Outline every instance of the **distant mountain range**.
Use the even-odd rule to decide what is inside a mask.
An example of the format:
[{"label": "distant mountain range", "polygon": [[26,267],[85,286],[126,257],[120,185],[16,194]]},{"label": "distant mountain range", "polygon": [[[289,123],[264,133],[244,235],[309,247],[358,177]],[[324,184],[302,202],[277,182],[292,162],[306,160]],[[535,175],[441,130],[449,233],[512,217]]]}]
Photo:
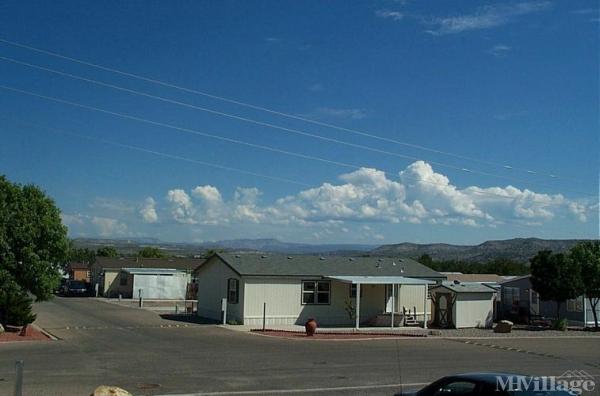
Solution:
[{"label": "distant mountain range", "polygon": [[486,262],[498,258],[505,258],[520,262],[526,262],[541,250],[551,250],[555,252],[564,252],[582,240],[548,240],[533,238],[517,238],[508,240],[488,241],[481,244],[472,246],[464,245],[454,245],[438,243],[434,244],[424,244],[404,243],[381,246],[371,251],[371,255],[386,256],[396,256],[417,258],[424,254],[428,254],[435,260],[457,260],[477,262]]},{"label": "distant mountain range", "polygon": [[171,255],[189,256],[202,254],[209,249],[222,249],[226,251],[255,251],[288,254],[366,255],[416,258],[424,254],[428,254],[435,260],[457,260],[477,262],[486,262],[498,258],[505,258],[525,263],[539,251],[547,249],[556,252],[565,252],[581,240],[548,240],[533,238],[522,238],[494,241],[488,241],[478,245],[455,245],[438,243],[432,244],[426,244],[404,243],[378,246],[365,244],[308,244],[283,242],[276,239],[239,239],[200,243],[181,243],[165,242],[152,238],[112,239],[78,238],[74,240],[76,247],[85,247],[96,249],[102,246],[114,246],[122,255],[135,254],[141,247],[148,246],[158,247]]},{"label": "distant mountain range", "polygon": [[148,246],[157,247],[172,255],[195,255],[202,254],[209,249],[222,249],[228,251],[255,251],[288,254],[363,254],[375,249],[378,245],[356,244],[308,244],[283,242],[276,239],[239,239],[197,243],[182,243],[164,242],[151,238],[109,239],[87,238],[75,238],[74,242],[76,247],[84,247],[95,249],[104,246],[113,246],[122,254],[132,254],[138,251],[141,247]]}]

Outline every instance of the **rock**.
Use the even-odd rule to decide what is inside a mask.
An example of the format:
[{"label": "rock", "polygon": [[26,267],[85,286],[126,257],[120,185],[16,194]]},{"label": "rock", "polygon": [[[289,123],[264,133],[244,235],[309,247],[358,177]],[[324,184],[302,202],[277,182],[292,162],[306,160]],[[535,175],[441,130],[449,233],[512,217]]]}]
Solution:
[{"label": "rock", "polygon": [[507,320],[503,320],[498,323],[494,329],[495,334],[496,333],[510,333],[512,329],[513,325],[513,322]]},{"label": "rock", "polygon": [[132,394],[125,390],[121,388],[114,386],[100,386],[89,396],[132,396]]}]

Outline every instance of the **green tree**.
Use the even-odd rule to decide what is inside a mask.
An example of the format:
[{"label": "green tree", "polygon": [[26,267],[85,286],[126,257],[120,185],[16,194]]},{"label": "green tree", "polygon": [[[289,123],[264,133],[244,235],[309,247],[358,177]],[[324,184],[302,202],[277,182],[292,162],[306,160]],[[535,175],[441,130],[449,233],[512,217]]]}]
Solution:
[{"label": "green tree", "polygon": [[165,254],[159,249],[160,248],[147,246],[138,251],[138,257],[145,258],[161,258],[165,257]]},{"label": "green tree", "polygon": [[[7,324],[9,310],[16,300],[30,293],[38,300],[44,300],[50,298],[60,279],[59,270],[68,258],[69,245],[66,227],[62,225],[59,211],[52,200],[36,186],[11,183],[6,177],[0,175],[0,278],[3,297],[0,301],[0,323]],[[30,300],[25,304],[31,306]]]},{"label": "green tree", "polygon": [[71,241],[70,245],[68,257],[68,261],[72,262],[76,262],[93,264],[96,259],[96,253],[94,250],[87,248],[78,248],[74,247],[73,243]]},{"label": "green tree", "polygon": [[423,254],[416,260],[420,263],[426,266],[431,267],[432,267],[433,263],[433,260],[431,256],[427,254]]},{"label": "green tree", "polygon": [[114,247],[110,246],[106,246],[99,248],[96,252],[96,256],[101,257],[107,257],[114,258],[119,256],[118,252]]},{"label": "green tree", "polygon": [[561,306],[566,300],[578,297],[582,292],[583,287],[581,276],[581,268],[565,254],[554,254],[549,250],[543,250],[530,260],[531,264],[531,281],[533,289],[539,294],[541,299],[547,301],[554,301],[557,305],[557,320],[560,320],[560,310]]},{"label": "green tree", "polygon": [[589,300],[593,315],[596,330],[599,328],[597,309],[600,302],[600,241],[588,241],[580,243],[572,248],[569,253],[571,260],[580,267],[582,281],[583,293]]}]

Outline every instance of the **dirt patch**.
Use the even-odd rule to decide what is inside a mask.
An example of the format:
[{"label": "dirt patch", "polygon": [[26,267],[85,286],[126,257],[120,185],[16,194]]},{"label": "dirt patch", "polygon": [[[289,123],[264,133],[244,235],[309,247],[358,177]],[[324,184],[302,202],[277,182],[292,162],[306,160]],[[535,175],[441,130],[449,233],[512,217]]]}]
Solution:
[{"label": "dirt patch", "polygon": [[426,334],[418,333],[401,333],[367,332],[351,333],[353,332],[334,332],[318,331],[311,337],[307,336],[304,332],[299,331],[271,330],[254,329],[250,332],[263,335],[286,338],[303,339],[309,340],[314,339],[327,339],[331,340],[342,339],[363,339],[386,338],[424,337],[426,337]]},{"label": "dirt patch", "polygon": [[30,326],[28,330],[28,335],[24,336],[20,335],[20,328],[15,328],[9,326],[4,333],[0,333],[0,343],[5,342],[30,341],[47,341],[51,340],[48,336],[35,327]]}]

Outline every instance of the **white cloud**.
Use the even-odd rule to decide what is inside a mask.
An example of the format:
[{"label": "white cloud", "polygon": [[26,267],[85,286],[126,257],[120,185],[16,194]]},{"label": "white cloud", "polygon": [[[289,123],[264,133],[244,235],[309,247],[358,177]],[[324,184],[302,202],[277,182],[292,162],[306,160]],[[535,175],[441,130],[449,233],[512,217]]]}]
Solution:
[{"label": "white cloud", "polygon": [[91,218],[91,223],[97,227],[98,232],[100,236],[107,237],[112,237],[125,235],[127,231],[127,226],[116,219],[111,218],[95,216]]},{"label": "white cloud", "polygon": [[512,48],[509,46],[502,44],[497,44],[487,50],[486,52],[495,57],[499,58],[506,57],[511,50]]},{"label": "white cloud", "polygon": [[316,119],[325,118],[349,119],[356,120],[363,119],[367,117],[367,113],[365,109],[357,108],[341,108],[319,107],[312,112],[306,115],[311,118],[318,118]]},{"label": "white cloud", "polygon": [[68,226],[83,225],[87,219],[85,215],[79,214],[71,214],[61,213],[61,219],[62,223]]},{"label": "white cloud", "polygon": [[435,35],[441,35],[461,33],[465,31],[486,29],[498,27],[514,21],[517,17],[541,11],[550,7],[551,3],[547,1],[532,2],[498,5],[491,5],[480,7],[475,13],[445,17],[438,17],[423,21],[432,28],[426,32]]},{"label": "white cloud", "polygon": [[195,210],[190,197],[184,190],[180,189],[174,189],[167,192],[167,201],[171,203],[171,213],[174,220],[180,223],[187,224],[194,224],[198,222],[194,218]]},{"label": "white cloud", "polygon": [[395,21],[399,21],[403,19],[404,18],[404,14],[402,12],[389,10],[387,9],[383,9],[375,11],[375,15],[378,17],[386,19],[391,19]]},{"label": "white cloud", "polygon": [[[245,223],[282,225],[338,227],[338,231],[345,222],[395,223],[457,225],[473,227],[494,226],[515,220],[523,224],[537,224],[551,221],[558,215],[584,222],[592,208],[584,202],[568,199],[560,194],[542,194],[526,189],[522,190],[512,186],[500,187],[486,187],[470,186],[462,189],[452,184],[447,176],[434,171],[430,165],[422,161],[416,161],[400,172],[395,180],[381,171],[373,168],[362,168],[353,172],[340,175],[340,183],[324,183],[320,186],[299,191],[295,194],[282,197],[267,205],[261,205],[259,201],[262,192],[255,188],[237,188],[231,200],[225,200],[216,187],[207,185],[194,188],[191,192],[195,202],[182,189],[169,190],[168,198],[172,205],[172,213],[175,220],[190,224],[222,224]],[[361,229],[374,237],[369,225],[364,224]]]},{"label": "white cloud", "polygon": [[151,197],[147,197],[139,211],[139,213],[142,217],[143,221],[147,223],[154,223],[158,221],[158,217],[156,209],[156,201]]}]

